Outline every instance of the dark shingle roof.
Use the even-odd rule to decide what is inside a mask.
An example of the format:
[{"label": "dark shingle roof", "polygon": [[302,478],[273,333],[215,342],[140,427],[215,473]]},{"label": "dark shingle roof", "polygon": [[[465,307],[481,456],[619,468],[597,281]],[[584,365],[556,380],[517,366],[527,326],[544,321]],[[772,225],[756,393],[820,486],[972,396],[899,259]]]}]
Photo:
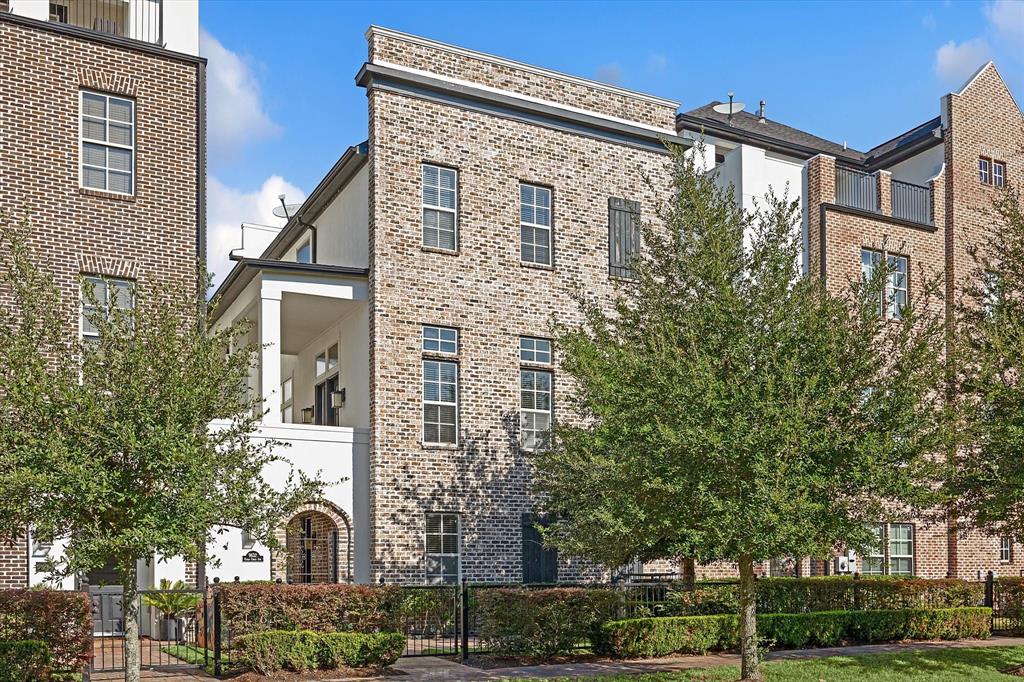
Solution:
[{"label": "dark shingle roof", "polygon": [[935,135],[936,130],[941,132],[941,117],[936,117],[896,137],[873,148],[867,152],[868,159],[872,160],[887,155],[900,149],[928,138],[939,139]]}]

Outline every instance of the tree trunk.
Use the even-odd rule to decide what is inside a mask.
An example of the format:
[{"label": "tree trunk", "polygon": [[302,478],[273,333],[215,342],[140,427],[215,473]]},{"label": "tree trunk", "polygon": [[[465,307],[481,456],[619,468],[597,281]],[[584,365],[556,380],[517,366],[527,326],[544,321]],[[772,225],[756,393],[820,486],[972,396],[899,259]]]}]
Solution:
[{"label": "tree trunk", "polygon": [[122,608],[124,639],[124,650],[125,682],[140,682],[141,674],[138,590],[137,585],[137,568],[135,562],[131,562],[129,567],[119,567],[122,580]]},{"label": "tree trunk", "polygon": [[739,557],[740,582],[739,587],[741,676],[743,681],[760,682],[764,679],[761,670],[758,648],[758,644],[756,620],[756,591],[755,578],[752,558],[748,556]]},{"label": "tree trunk", "polygon": [[695,560],[691,558],[682,558],[680,561],[680,567],[681,577],[684,587],[691,589],[695,587],[696,577],[695,564]]}]

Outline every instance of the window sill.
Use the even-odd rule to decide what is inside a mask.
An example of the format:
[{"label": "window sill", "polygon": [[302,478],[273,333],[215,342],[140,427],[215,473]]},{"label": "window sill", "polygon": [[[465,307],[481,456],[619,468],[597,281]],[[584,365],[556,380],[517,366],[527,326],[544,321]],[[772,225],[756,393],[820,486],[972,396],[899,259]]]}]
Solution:
[{"label": "window sill", "polygon": [[441,254],[445,255],[458,256],[461,252],[457,249],[453,250],[436,247],[421,245],[419,249],[423,252]]},{"label": "window sill", "polygon": [[555,268],[553,264],[547,264],[530,262],[521,260],[520,263],[521,267],[545,271],[553,272]]},{"label": "window sill", "polygon": [[423,360],[432,360],[452,362],[458,363],[459,359],[459,355],[456,353],[445,353],[437,351],[422,351]]},{"label": "window sill", "polygon": [[136,203],[136,195],[131,195],[115,193],[106,191],[79,187],[78,192],[80,195],[89,196],[133,203]]},{"label": "window sill", "polygon": [[459,449],[459,444],[443,443],[427,443],[421,442],[421,446],[423,449],[430,450],[455,451]]}]

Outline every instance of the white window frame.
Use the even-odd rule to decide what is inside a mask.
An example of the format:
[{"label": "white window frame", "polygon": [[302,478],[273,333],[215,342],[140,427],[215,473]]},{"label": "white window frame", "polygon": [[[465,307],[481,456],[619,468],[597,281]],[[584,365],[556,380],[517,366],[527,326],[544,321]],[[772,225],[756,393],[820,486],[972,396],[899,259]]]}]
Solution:
[{"label": "white window frame", "polygon": [[[888,526],[888,559],[887,563],[889,575],[913,576],[915,572],[915,562],[914,555],[916,536],[915,528],[913,524],[905,523],[890,523]],[[909,537],[906,539],[895,539],[893,531],[896,528],[905,528],[909,529]],[[897,571],[893,570],[893,561],[909,561],[909,571]],[[909,552],[905,554],[898,554],[894,552],[894,545],[898,543],[909,543]]]},{"label": "white window frame", "polygon": [[992,186],[1001,188],[1005,186],[1006,178],[1006,164],[1000,161],[992,160],[991,165]]},{"label": "white window frame", "polygon": [[[553,217],[553,193],[550,188],[525,182],[519,185],[520,239],[520,260],[524,263],[549,266],[553,264],[553,233],[552,229]],[[537,241],[527,242],[523,235],[523,228],[528,228],[534,231],[536,237],[536,231],[544,231],[547,236],[547,258],[541,261],[536,258]],[[523,219],[523,210],[525,206],[532,207],[535,219],[539,208],[547,211],[548,217],[547,224],[536,221],[528,221]],[[526,202],[523,195],[525,187],[533,190],[533,202]],[[534,254],[534,259],[524,258],[523,251],[525,246],[531,246]],[[547,206],[542,206],[537,200],[539,191],[547,194]]]},{"label": "white window frame", "polygon": [[97,300],[97,304],[103,309],[104,315],[108,315],[111,307],[111,295],[113,286],[123,285],[127,288],[129,296],[129,304],[121,309],[130,311],[134,309],[135,281],[119,278],[110,278],[94,275],[83,275],[79,290],[80,295],[79,338],[84,341],[95,341],[99,339],[99,332],[86,331],[86,310],[90,306],[85,294],[86,282],[91,282],[95,288],[97,284],[102,284],[104,288],[104,295],[102,301]]},{"label": "white window frame", "polygon": [[294,376],[289,376],[284,379],[281,384],[281,396],[282,400],[281,409],[281,413],[282,423],[294,423],[294,413],[293,409],[294,401]]},{"label": "white window frame", "polygon": [[[424,517],[424,580],[426,584],[459,584],[461,580],[461,547],[462,531],[461,514],[454,512],[427,512]],[[444,531],[445,518],[455,517],[456,526],[455,538],[456,546],[456,552],[444,552],[444,538],[452,534]],[[445,574],[443,570],[443,558],[454,556],[456,563],[456,574],[451,582],[445,580]],[[429,562],[432,557],[436,557],[442,567],[441,573],[435,581],[430,574]],[[441,532],[437,534],[429,533],[429,520],[430,516],[439,516]],[[430,535],[436,535],[440,536],[441,552],[429,552]]]},{"label": "white window frame", "polygon": [[[305,239],[296,249],[296,262],[299,263],[308,264],[312,263],[312,258],[311,239]],[[306,256],[307,260],[303,260],[301,256],[303,250],[308,250]]]},{"label": "white window frame", "polygon": [[1000,563],[1012,563],[1013,552],[1012,541],[1011,537],[1004,536],[999,538],[999,559]]},{"label": "white window frame", "polygon": [[[458,250],[459,242],[458,208],[459,196],[459,174],[456,169],[424,162],[421,166],[421,245],[425,247],[454,252]],[[439,214],[444,213],[452,215],[452,244],[451,248],[441,245],[441,236],[440,219],[434,229],[437,233],[437,245],[428,244],[426,238],[426,216],[428,211],[434,211]],[[438,193],[438,204],[428,204],[426,198],[427,185],[425,176],[428,168],[435,169],[438,174],[438,182],[436,186]],[[451,191],[453,195],[453,207],[441,206],[441,191]],[[453,189],[442,188],[441,179],[443,173],[452,173],[454,177]]]},{"label": "white window frame", "polygon": [[986,157],[979,157],[979,163],[978,167],[979,173],[979,180],[982,184],[991,185],[992,183],[992,160]]},{"label": "white window frame", "polygon": [[[870,282],[874,275],[874,271],[885,257],[889,271],[888,280],[885,284],[885,290],[879,294],[878,314],[890,320],[899,320],[903,318],[902,309],[909,304],[909,260],[908,256],[865,247],[861,247],[861,271],[864,282]],[[898,303],[899,294],[902,294],[902,303]],[[869,257],[865,263],[865,256]],[[902,263],[902,268],[898,267]]]},{"label": "white window frame", "polygon": [[[885,524],[872,524],[872,528],[876,536],[876,544],[868,548],[861,569],[862,575],[884,575],[886,572],[886,558],[885,553],[886,531]],[[869,569],[869,561],[873,563]]]},{"label": "white window frame", "polygon": [[[524,363],[547,366],[551,366],[553,361],[553,353],[551,340],[546,338],[525,336],[520,336],[520,361]],[[537,347],[542,344],[546,344],[546,350],[542,350]],[[537,359],[539,354],[542,356],[546,354],[547,359]]]},{"label": "white window frame", "polygon": [[[79,179],[79,187],[86,190],[104,192],[124,196],[134,196],[136,192],[136,136],[137,118],[136,103],[134,99],[91,90],[81,89],[79,93],[79,157],[78,161]],[[130,155],[130,171],[113,171],[121,174],[128,173],[131,189],[129,193],[110,189],[110,176],[109,153],[105,154],[108,163],[102,167],[85,163],[85,144],[97,145],[108,149],[112,148],[128,151]],[[105,141],[86,139],[84,125],[86,117],[84,105],[86,95],[102,97],[106,100],[106,112],[103,118]],[[111,121],[119,125],[131,125],[131,144],[127,145],[111,142],[109,132]],[[131,104],[131,123],[111,119],[109,106],[111,99]],[[87,165],[91,170],[103,170],[105,179],[105,188],[91,187],[85,184],[85,169]],[[95,116],[89,116],[90,120],[101,120]]]},{"label": "white window frame", "polygon": [[[457,446],[459,439],[459,364],[449,360],[439,360],[424,358],[421,365],[421,394],[422,404],[421,415],[422,421],[421,436],[423,445]],[[452,383],[454,387],[454,398],[453,402],[426,399],[427,368],[431,364],[438,366],[438,395],[440,399],[442,386]],[[452,407],[454,415],[454,440],[441,440],[441,426],[449,426],[449,424],[440,421],[441,407]],[[441,381],[441,367],[446,365],[454,368],[455,378],[454,382]],[[438,428],[438,440],[428,440],[426,434],[426,428],[428,424],[435,424]],[[427,422],[426,411],[427,406],[434,406],[438,408],[438,420]]]},{"label": "white window frame", "polygon": [[[521,447],[527,451],[537,451],[549,445],[549,438],[546,434],[550,434],[553,418],[553,374],[550,370],[546,370],[523,367],[520,371],[520,439]],[[536,380],[539,375],[545,375],[547,379],[548,391],[538,390]],[[536,408],[538,396],[547,395],[548,410]],[[547,418],[547,430],[536,429],[537,418],[543,415]],[[523,399],[525,393],[532,393],[534,408],[526,408]],[[533,375],[533,388],[529,389],[524,387],[525,376]],[[534,428],[526,428],[529,415],[533,417]]]},{"label": "white window frame", "polygon": [[[436,325],[422,325],[421,334],[421,349],[425,353],[449,356],[456,356],[458,352],[459,336],[458,329]],[[433,345],[436,344],[437,348],[428,348],[428,345]],[[451,338],[444,338],[448,336]]]}]

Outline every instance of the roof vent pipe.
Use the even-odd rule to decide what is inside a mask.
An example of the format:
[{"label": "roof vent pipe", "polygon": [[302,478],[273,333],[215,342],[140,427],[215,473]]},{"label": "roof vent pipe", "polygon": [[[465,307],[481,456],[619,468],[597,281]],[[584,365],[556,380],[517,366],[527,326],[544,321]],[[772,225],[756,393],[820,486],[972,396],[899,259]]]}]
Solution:
[{"label": "roof vent pipe", "polygon": [[759,105],[759,122],[763,124],[766,123],[765,113],[766,103],[765,99],[761,99]]}]

